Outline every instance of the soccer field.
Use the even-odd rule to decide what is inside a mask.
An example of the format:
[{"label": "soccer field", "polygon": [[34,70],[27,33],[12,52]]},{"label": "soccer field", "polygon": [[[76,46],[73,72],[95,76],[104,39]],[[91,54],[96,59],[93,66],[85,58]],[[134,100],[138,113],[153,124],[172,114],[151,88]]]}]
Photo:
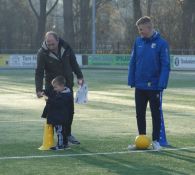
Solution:
[{"label": "soccer field", "polygon": [[[134,139],[137,134],[137,129],[135,116],[134,93],[134,89],[127,87],[127,70],[91,70],[85,69],[83,72],[89,87],[89,102],[85,105],[75,105],[75,115],[73,125],[73,133],[82,143],[78,146],[71,146],[71,150],[57,151],[40,151],[37,149],[42,143],[44,119],[40,118],[45,103],[43,99],[37,99],[35,95],[34,82],[34,70],[0,70],[0,171],[0,175],[194,175],[195,173],[195,72],[171,72],[169,85],[168,89],[164,92],[163,103],[164,116],[167,139],[172,148],[165,148],[161,152],[149,151],[127,151],[128,144],[133,143]],[[147,133],[151,138],[151,118],[149,108],[147,111]]]}]

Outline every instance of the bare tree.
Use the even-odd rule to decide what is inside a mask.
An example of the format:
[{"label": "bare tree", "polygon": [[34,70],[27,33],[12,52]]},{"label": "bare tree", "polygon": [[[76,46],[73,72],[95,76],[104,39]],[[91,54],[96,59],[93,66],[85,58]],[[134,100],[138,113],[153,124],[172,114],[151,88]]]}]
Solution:
[{"label": "bare tree", "polygon": [[39,47],[44,36],[46,25],[47,16],[48,16],[55,7],[57,4],[59,0],[55,0],[55,1],[49,10],[47,12],[47,0],[39,0],[40,8],[40,13],[38,13],[32,2],[32,0],[29,0],[29,2],[30,6],[36,17],[37,21],[37,30],[36,34],[35,47]]},{"label": "bare tree", "polygon": [[[142,16],[142,12],[140,2],[140,0],[133,0],[133,17],[134,25],[138,19]],[[133,29],[134,33],[133,31],[134,35],[137,33],[137,30],[135,26],[134,27],[134,31]]]},{"label": "bare tree", "polygon": [[16,52],[21,52],[21,50],[27,51],[27,50],[31,48],[31,38],[34,38],[34,30],[33,26],[35,26],[35,21],[33,18],[33,14],[29,12],[29,6],[28,1],[24,0],[13,0],[15,1],[0,0],[0,49],[4,50],[2,49],[8,50],[9,53],[13,49],[18,51]]},{"label": "bare tree", "polygon": [[151,9],[153,0],[147,0],[147,15],[150,16],[151,16]]},{"label": "bare tree", "polygon": [[182,27],[181,36],[182,34],[181,41],[181,48],[185,49],[189,49],[190,47],[191,36],[193,32],[192,33],[193,29],[194,20],[195,10],[194,12],[195,6],[195,1],[189,0],[182,0],[182,1],[180,0],[180,1],[182,8]]},{"label": "bare tree", "polygon": [[90,33],[91,29],[90,22],[91,20],[90,19],[91,13],[90,8],[91,10],[90,5],[90,0],[84,0],[86,1],[80,0],[80,39],[81,43],[86,44],[84,45],[88,48],[90,44],[90,39],[91,37]]},{"label": "bare tree", "polygon": [[140,0],[133,0],[133,8],[134,22],[135,22],[142,16],[141,5],[140,4]]},{"label": "bare tree", "polygon": [[75,43],[74,34],[73,17],[73,1],[71,0],[63,0],[63,10],[64,26],[64,39],[68,42],[74,47]]},{"label": "bare tree", "polygon": [[[78,34],[82,48],[82,49],[86,49],[86,48],[90,49],[91,47],[91,35],[92,15],[92,11],[91,0],[79,0],[79,13],[77,17],[77,19],[79,15],[79,29]],[[101,7],[105,4],[113,0],[96,0],[96,10]]]},{"label": "bare tree", "polygon": [[96,9],[97,9],[107,3],[111,2],[113,0],[96,0]]}]

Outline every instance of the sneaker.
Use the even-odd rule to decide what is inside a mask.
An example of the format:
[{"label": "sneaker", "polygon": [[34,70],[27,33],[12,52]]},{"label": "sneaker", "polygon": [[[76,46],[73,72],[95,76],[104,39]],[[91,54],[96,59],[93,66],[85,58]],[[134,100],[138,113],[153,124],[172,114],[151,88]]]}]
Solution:
[{"label": "sneaker", "polygon": [[71,136],[68,136],[68,142],[72,144],[80,144],[80,143],[73,135],[69,135]]},{"label": "sneaker", "polygon": [[55,147],[51,147],[50,150],[54,150],[55,151],[60,150],[64,150],[64,146],[53,146]]},{"label": "sneaker", "polygon": [[70,149],[70,146],[67,144],[63,146],[64,151],[65,150]]},{"label": "sneaker", "polygon": [[137,150],[136,146],[134,145],[130,145],[132,144],[128,145],[128,150]]},{"label": "sneaker", "polygon": [[60,146],[55,146],[50,148],[50,150],[55,150],[53,151],[61,150],[65,150],[70,149],[70,147],[67,143],[66,145]]},{"label": "sneaker", "polygon": [[158,141],[153,141],[152,144],[153,149],[157,151],[160,151],[162,148],[159,143]]}]

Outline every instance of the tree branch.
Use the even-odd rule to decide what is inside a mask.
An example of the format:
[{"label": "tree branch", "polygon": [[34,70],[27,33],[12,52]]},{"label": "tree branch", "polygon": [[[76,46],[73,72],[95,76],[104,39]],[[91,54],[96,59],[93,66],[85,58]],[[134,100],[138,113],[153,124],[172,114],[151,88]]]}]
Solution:
[{"label": "tree branch", "polygon": [[102,6],[107,3],[113,1],[111,0],[97,0],[96,3],[96,9],[97,9],[101,6]]},{"label": "tree branch", "polygon": [[56,0],[52,7],[51,7],[49,11],[48,9],[48,12],[46,14],[47,17],[55,7],[57,4],[59,0]]},{"label": "tree branch", "polygon": [[29,0],[29,3],[32,10],[37,18],[38,20],[39,16],[33,5],[31,0]]}]

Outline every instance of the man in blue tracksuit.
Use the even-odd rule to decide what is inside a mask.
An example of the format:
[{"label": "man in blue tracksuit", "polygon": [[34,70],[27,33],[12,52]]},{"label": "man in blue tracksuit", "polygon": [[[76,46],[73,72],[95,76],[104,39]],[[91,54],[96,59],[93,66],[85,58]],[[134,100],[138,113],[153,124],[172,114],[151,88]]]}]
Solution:
[{"label": "man in blue tracksuit", "polygon": [[139,134],[146,134],[146,112],[147,104],[149,101],[152,117],[153,131],[152,138],[153,140],[152,145],[155,150],[160,150],[161,148],[159,143],[161,123],[161,109],[160,111],[162,93],[163,89],[166,89],[168,82],[170,68],[169,47],[166,41],[162,38],[158,32],[153,29],[153,25],[150,17],[145,16],[140,18],[136,23],[140,36],[136,38],[133,48],[130,62],[129,66],[128,81],[128,85],[135,88],[135,99],[136,111],[137,123]]}]

